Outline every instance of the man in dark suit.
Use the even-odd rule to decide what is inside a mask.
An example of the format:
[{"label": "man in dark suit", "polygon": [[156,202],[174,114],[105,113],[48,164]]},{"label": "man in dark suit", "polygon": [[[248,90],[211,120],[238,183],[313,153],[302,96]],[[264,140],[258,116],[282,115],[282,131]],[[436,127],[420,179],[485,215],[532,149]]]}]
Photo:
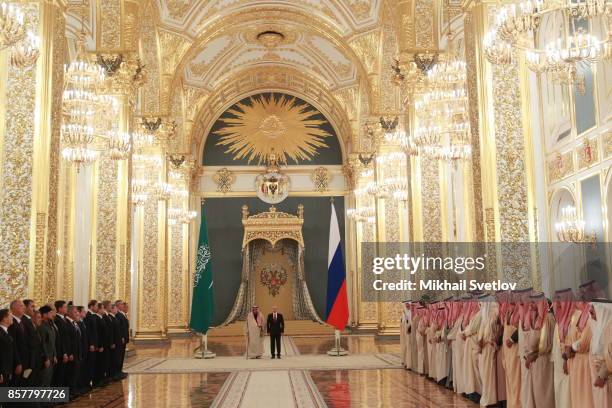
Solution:
[{"label": "man in dark suit", "polygon": [[13,382],[13,377],[17,363],[17,351],[12,337],[8,332],[9,327],[13,324],[13,319],[8,309],[0,309],[0,387],[4,387],[11,386]]},{"label": "man in dark suit", "polygon": [[109,338],[110,331],[107,326],[106,320],[103,318],[104,310],[102,303],[98,302],[97,305],[97,311],[96,315],[97,321],[98,344],[95,365],[95,385],[98,386],[105,385],[106,381],[106,369],[108,352],[110,348],[110,336]]},{"label": "man in dark suit", "polygon": [[92,386],[95,384],[96,378],[96,372],[95,370],[99,344],[98,327],[97,305],[98,301],[94,299],[88,302],[88,310],[84,320],[87,331],[87,376],[86,383]]},{"label": "man in dark suit", "polygon": [[42,347],[36,327],[33,321],[37,312],[35,302],[30,299],[24,299],[25,311],[22,321],[26,331],[26,337],[28,342],[29,360],[33,372],[29,377],[26,382],[28,386],[40,386],[40,375],[42,368],[43,361],[42,354]]},{"label": "man in dark suit", "polygon": [[119,378],[124,378],[127,376],[122,370],[125,357],[126,348],[129,341],[129,320],[125,309],[126,305],[122,300],[117,300],[116,304],[118,311],[116,315],[115,315],[120,324],[121,330],[121,339],[119,351],[118,350],[119,358],[118,364],[119,370]]},{"label": "man in dark suit", "polygon": [[52,385],[58,387],[63,387],[68,385],[67,372],[68,366],[74,359],[68,323],[65,317],[67,310],[67,304],[64,300],[59,300],[54,303],[56,314],[54,322],[57,329],[56,344],[56,351],[58,358],[58,363],[55,367],[54,372],[54,377]]},{"label": "man in dark suit", "polygon": [[275,347],[276,349],[276,358],[280,359],[281,347],[281,337],[284,332],[284,322],[283,315],[277,312],[277,306],[272,306],[272,313],[269,314],[267,318],[267,331],[270,337],[271,358],[275,359]]},{"label": "man in dark suit", "polygon": [[57,364],[56,349],[55,340],[56,342],[56,332],[53,321],[53,312],[50,306],[45,305],[40,308],[40,312],[42,320],[41,325],[37,327],[43,353],[43,366],[40,375],[40,386],[45,387],[51,386],[53,375],[53,367]]},{"label": "man in dark suit", "polygon": [[[13,378],[13,385],[19,387],[27,386],[31,373],[29,342],[24,322],[23,323],[25,307],[24,303],[20,300],[13,300],[10,304],[10,312],[12,316],[12,323],[8,329],[8,334],[10,334],[12,338],[17,351],[16,358],[16,367]],[[24,373],[28,377],[24,379]]]},{"label": "man in dark suit", "polygon": [[118,311],[115,303],[111,303],[108,315],[112,324],[113,330],[113,338],[112,340],[115,347],[111,351],[111,362],[110,375],[113,380],[119,380],[120,378],[121,367],[120,364],[121,358],[120,354],[122,349],[122,325],[117,316]]},{"label": "man in dark suit", "polygon": [[75,357],[67,364],[66,379],[66,385],[70,387],[70,398],[76,397],[79,393],[78,390],[78,386],[80,363],[82,360],[81,339],[81,332],[77,322],[78,318],[78,311],[75,306],[71,304],[68,307],[67,313],[65,317],[67,324],[66,329],[69,335],[71,348],[71,354]]},{"label": "man in dark suit", "polygon": [[80,359],[78,376],[77,387],[77,393],[82,394],[88,391],[90,387],[89,368],[89,336],[86,324],[84,320],[87,316],[86,309],[82,306],[77,306],[78,317],[77,322],[81,335],[80,336]]},{"label": "man in dark suit", "polygon": [[116,341],[117,341],[119,334],[119,329],[117,321],[111,313],[112,306],[110,301],[107,300],[103,301],[102,316],[105,323],[106,337],[106,345],[107,349],[106,356],[106,381],[108,382],[113,380],[115,367],[116,365],[115,361],[117,345]]}]

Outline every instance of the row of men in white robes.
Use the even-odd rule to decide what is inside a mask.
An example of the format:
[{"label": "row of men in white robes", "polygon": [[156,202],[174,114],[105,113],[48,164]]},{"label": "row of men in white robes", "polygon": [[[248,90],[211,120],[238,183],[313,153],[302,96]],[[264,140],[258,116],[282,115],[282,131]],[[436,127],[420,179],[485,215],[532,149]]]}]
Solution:
[{"label": "row of men in white robes", "polygon": [[569,289],[556,291],[551,302],[541,293],[530,289],[497,292],[493,295],[467,294],[458,299],[450,298],[443,301],[427,303],[407,300],[400,324],[401,358],[406,369],[423,375],[484,406],[495,406],[506,400],[507,408],[612,408],[612,386],[607,385],[612,373],[612,303],[603,298],[603,292],[595,281],[580,285],[578,297]]}]

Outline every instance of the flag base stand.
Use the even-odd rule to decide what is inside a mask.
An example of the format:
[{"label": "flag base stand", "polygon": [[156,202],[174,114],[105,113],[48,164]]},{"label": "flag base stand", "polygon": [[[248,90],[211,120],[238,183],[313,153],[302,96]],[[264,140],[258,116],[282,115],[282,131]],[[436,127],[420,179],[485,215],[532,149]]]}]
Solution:
[{"label": "flag base stand", "polygon": [[345,349],[341,347],[340,342],[340,331],[336,329],[334,334],[335,336],[335,342],[334,347],[327,351],[328,356],[345,356],[349,354],[349,352]]},{"label": "flag base stand", "polygon": [[350,353],[346,350],[340,347],[338,348],[334,347],[326,352],[330,356],[345,356],[349,354]]},{"label": "flag base stand", "polygon": [[216,354],[208,350],[207,345],[207,335],[203,333],[201,340],[201,345],[195,349],[193,354],[193,358],[200,359],[211,359],[216,357]]}]

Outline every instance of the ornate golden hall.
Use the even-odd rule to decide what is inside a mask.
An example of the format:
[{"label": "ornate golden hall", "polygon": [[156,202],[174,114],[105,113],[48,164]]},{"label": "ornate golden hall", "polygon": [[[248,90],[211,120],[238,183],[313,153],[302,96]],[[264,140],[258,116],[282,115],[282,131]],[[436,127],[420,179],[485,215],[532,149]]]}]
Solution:
[{"label": "ornate golden hall", "polygon": [[[90,299],[110,314],[126,316],[126,333],[112,350],[121,355],[115,378],[84,391],[78,384],[54,382],[75,392],[68,407],[476,407],[491,396],[479,388],[477,392],[406,362],[407,327],[418,299],[432,322],[455,302],[530,288],[552,300],[565,287],[577,294],[594,280],[607,299],[612,278],[612,0],[22,0],[0,2],[0,309],[9,308],[13,324],[21,321],[15,300],[63,312],[83,305],[83,326]],[[376,258],[406,251],[423,256],[486,251],[487,265],[478,280],[493,286],[378,290],[372,279],[392,278],[372,273]],[[249,323],[267,315],[276,325],[276,308],[283,314],[282,361],[275,361],[262,327],[263,350],[253,359]],[[41,385],[25,375],[0,372],[0,387]],[[73,374],[87,366],[87,344],[75,360]],[[437,277],[455,282],[448,271]],[[415,280],[410,273],[392,279]]]}]

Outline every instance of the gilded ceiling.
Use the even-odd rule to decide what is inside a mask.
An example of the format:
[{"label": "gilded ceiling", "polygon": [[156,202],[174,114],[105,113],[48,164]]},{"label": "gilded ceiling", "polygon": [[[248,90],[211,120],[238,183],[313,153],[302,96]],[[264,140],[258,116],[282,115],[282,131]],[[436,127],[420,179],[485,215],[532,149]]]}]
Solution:
[{"label": "gilded ceiling", "polygon": [[[144,116],[164,115],[177,122],[178,137],[172,150],[196,150],[203,140],[201,133],[211,126],[213,117],[217,117],[223,109],[252,91],[265,91],[262,85],[267,84],[269,91],[288,92],[324,104],[320,107],[330,116],[346,144],[351,143],[358,132],[365,113],[385,104],[380,98],[379,88],[390,81],[383,60],[391,61],[398,51],[396,38],[398,20],[393,12],[396,0],[122,0],[137,7],[136,21],[126,19],[121,0],[85,0],[85,26],[88,48],[99,52],[107,38],[119,37],[116,44],[128,44],[123,38],[126,30],[139,30],[138,54],[146,68],[147,82],[141,93],[137,113]],[[68,37],[74,39],[81,28],[81,0],[68,0]],[[122,17],[113,28],[105,23],[113,9],[120,10]],[[125,27],[126,21],[131,21],[136,27]]]},{"label": "gilded ceiling", "polygon": [[219,19],[239,11],[243,13],[253,13],[258,11],[263,7],[275,7],[308,14],[314,20],[321,20],[334,27],[335,30],[344,36],[375,26],[380,6],[381,0],[191,0],[156,0],[162,26],[170,31],[179,32],[189,38],[193,39],[208,25]]},{"label": "gilded ceiling", "polygon": [[280,27],[273,25],[267,27],[284,36],[278,45],[265,43],[258,40],[257,35],[262,32],[262,28],[253,28],[252,21],[236,27],[232,33],[219,36],[207,43],[203,47],[187,65],[184,70],[184,78],[188,84],[210,90],[214,89],[223,79],[231,75],[238,69],[260,65],[281,65],[310,71],[328,86],[338,87],[353,84],[356,79],[356,68],[347,55],[329,40],[318,35],[303,32],[298,25],[285,24]]}]

